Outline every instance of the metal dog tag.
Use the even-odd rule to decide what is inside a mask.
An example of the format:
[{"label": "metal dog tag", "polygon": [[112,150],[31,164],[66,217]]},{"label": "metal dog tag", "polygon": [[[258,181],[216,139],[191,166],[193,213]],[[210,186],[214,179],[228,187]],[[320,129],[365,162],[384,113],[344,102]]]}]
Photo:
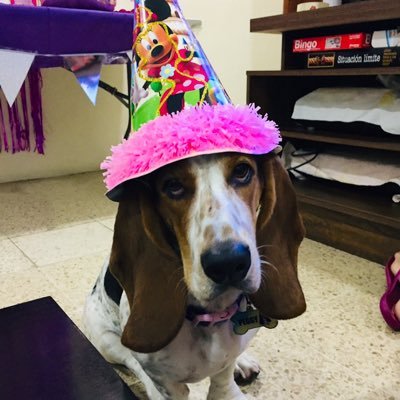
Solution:
[{"label": "metal dog tag", "polygon": [[276,328],[278,324],[278,320],[267,317],[261,316],[262,324],[262,326],[268,329],[272,329]]},{"label": "metal dog tag", "polygon": [[231,319],[234,325],[234,332],[239,335],[246,334],[249,329],[253,329],[258,328],[262,326],[260,322],[260,314],[258,310],[254,309],[249,309],[244,312],[239,312],[234,315]]},{"label": "metal dog tag", "polygon": [[233,327],[234,331],[237,335],[243,335],[249,331],[247,330],[259,328],[263,326],[267,328],[271,329],[276,327],[279,321],[268,318],[262,317],[257,309],[250,308],[244,312],[239,312],[234,315],[231,319],[233,323]]}]

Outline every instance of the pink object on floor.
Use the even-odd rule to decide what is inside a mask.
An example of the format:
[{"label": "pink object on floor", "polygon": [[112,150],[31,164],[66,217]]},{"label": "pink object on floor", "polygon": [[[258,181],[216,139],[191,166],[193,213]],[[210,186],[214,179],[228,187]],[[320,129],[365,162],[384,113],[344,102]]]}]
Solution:
[{"label": "pink object on floor", "polygon": [[387,284],[387,289],[380,301],[380,309],[383,317],[388,325],[394,330],[399,331],[400,329],[400,320],[396,318],[393,310],[395,305],[400,299],[400,269],[395,276],[391,270],[391,266],[394,261],[394,257],[392,257],[386,265],[385,269]]},{"label": "pink object on floor", "polygon": [[210,106],[206,104],[200,107],[187,108],[177,114],[161,116],[145,124],[136,132],[131,134],[130,138],[124,141],[119,145],[112,148],[112,154],[101,164],[101,168],[105,170],[105,182],[109,191],[126,181],[148,174],[165,165],[194,156],[226,152],[236,152],[256,155],[269,153],[279,145],[281,137],[275,123],[262,116],[258,112],[259,108],[253,106],[235,106],[230,104]]}]

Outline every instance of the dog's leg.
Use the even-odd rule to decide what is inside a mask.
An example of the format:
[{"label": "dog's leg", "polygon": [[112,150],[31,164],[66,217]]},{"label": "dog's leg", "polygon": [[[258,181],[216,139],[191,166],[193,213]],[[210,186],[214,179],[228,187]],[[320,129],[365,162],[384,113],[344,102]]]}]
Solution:
[{"label": "dog's leg", "polygon": [[189,388],[183,384],[163,382],[156,379],[153,380],[145,371],[141,365],[134,356],[132,352],[121,344],[121,340],[119,335],[110,331],[100,333],[95,341],[92,342],[98,350],[108,362],[112,364],[123,365],[136,375],[137,378],[144,384],[148,398],[151,400],[188,400]]},{"label": "dog's leg", "polygon": [[243,386],[241,385],[246,385],[251,383],[256,379],[260,372],[260,367],[257,361],[252,357],[245,352],[237,358],[234,373],[234,378],[237,384]]},{"label": "dog's leg", "polygon": [[[162,380],[157,380],[157,378],[153,377],[153,381],[158,390],[162,395],[162,400],[188,400],[190,391],[187,385],[185,384],[173,382],[166,382]],[[153,400],[153,397],[149,396],[150,400]]]},{"label": "dog's leg", "polygon": [[108,362],[112,364],[123,365],[136,375],[136,376],[144,385],[149,399],[154,400],[165,400],[165,398],[159,391],[150,377],[149,377],[140,364],[134,357],[132,352],[121,344],[121,339],[119,335],[111,331],[98,332],[95,340],[91,340],[97,349]]},{"label": "dog's leg", "polygon": [[226,368],[226,369],[214,376],[210,377],[211,382],[210,385],[207,400],[246,400],[246,398],[234,380],[234,374],[235,364],[232,364]]}]

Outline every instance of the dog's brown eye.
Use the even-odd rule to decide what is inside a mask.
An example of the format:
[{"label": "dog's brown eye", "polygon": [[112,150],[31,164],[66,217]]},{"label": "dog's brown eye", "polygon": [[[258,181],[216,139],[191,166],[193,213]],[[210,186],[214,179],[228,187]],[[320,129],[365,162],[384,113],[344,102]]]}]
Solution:
[{"label": "dog's brown eye", "polygon": [[181,199],[185,194],[185,189],[184,187],[179,181],[175,180],[169,180],[164,184],[163,189],[163,190],[167,195],[169,197],[172,199]]},{"label": "dog's brown eye", "polygon": [[253,169],[249,164],[245,163],[241,163],[236,166],[233,171],[231,180],[233,185],[244,185],[248,184],[251,180],[254,174],[254,170]]}]

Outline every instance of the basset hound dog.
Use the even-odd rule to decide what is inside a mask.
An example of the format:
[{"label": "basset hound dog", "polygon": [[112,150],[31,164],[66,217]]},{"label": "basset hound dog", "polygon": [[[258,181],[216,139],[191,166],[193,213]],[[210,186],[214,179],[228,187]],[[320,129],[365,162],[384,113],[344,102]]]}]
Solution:
[{"label": "basset hound dog", "polygon": [[235,376],[250,380],[259,373],[258,363],[243,352],[258,329],[251,330],[240,336],[234,329],[235,317],[248,309],[257,310],[264,319],[288,319],[303,314],[306,306],[302,289],[297,276],[297,256],[299,246],[304,236],[304,229],[298,210],[294,191],[287,173],[275,154],[252,156],[236,153],[224,153],[194,157],[167,165],[143,178],[125,183],[113,199],[119,201],[111,254],[86,302],[84,320],[87,336],[109,363],[124,365],[142,381],[151,400],[188,400],[189,393],[188,384],[210,377],[208,400],[233,400],[246,398],[235,381]]}]

